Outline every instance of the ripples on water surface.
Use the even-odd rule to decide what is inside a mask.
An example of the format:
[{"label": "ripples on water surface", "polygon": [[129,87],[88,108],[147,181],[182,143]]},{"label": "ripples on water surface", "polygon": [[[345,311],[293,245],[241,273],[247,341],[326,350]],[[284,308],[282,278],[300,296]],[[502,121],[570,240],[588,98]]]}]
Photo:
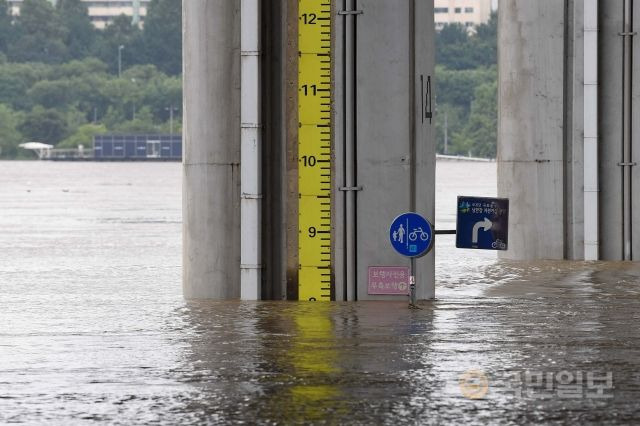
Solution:
[{"label": "ripples on water surface", "polygon": [[[407,311],[405,303],[316,304],[285,302],[184,302],[181,296],[180,249],[180,164],[0,162],[0,422],[72,424],[98,420],[117,424],[150,423],[180,424],[244,422],[413,423],[508,423],[539,422],[630,423],[640,421],[640,284],[640,267],[630,263],[498,262],[493,253],[455,250],[453,236],[440,236],[437,244],[437,299],[419,311]],[[454,227],[456,195],[495,195],[495,164],[439,163],[437,228]],[[584,376],[577,398],[560,398],[556,376],[563,371]],[[613,389],[605,388],[606,399],[588,398],[587,374],[613,374]],[[483,372],[463,390],[484,391],[483,376],[489,382],[485,399],[469,399],[462,394],[459,379],[470,368]],[[538,371],[545,377],[540,387],[534,386]],[[547,399],[537,398],[551,382]],[[521,374],[523,385],[514,381]]]}]

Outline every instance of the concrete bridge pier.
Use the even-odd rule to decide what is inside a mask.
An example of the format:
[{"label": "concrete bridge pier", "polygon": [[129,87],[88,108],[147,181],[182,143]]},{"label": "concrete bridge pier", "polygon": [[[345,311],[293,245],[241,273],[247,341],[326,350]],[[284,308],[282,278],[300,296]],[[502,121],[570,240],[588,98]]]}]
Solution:
[{"label": "concrete bridge pier", "polygon": [[184,105],[183,185],[183,290],[186,298],[232,299],[240,296],[239,278],[240,273],[240,88],[239,21],[240,17],[239,2],[223,0],[188,0],[183,2]]},{"label": "concrete bridge pier", "polygon": [[501,0],[499,6],[499,67],[498,194],[511,200],[509,250],[501,256],[514,259],[544,259],[631,260],[640,258],[640,176],[637,165],[638,153],[636,140],[640,138],[638,119],[640,92],[636,81],[640,75],[639,43],[635,43],[640,2],[629,0],[612,1],[604,0]]},{"label": "concrete bridge pier", "polygon": [[[373,294],[368,287],[369,266],[409,266],[409,260],[395,253],[389,242],[388,228],[397,214],[415,210],[434,222],[435,174],[434,102],[435,98],[433,0],[367,0],[329,1],[332,10],[319,12],[299,12],[299,7],[318,7],[321,3],[301,0],[183,0],[184,87],[183,284],[185,298],[235,299],[299,299],[301,261],[300,236],[312,226],[300,219],[301,202],[300,169],[301,128],[324,131],[328,124],[300,121],[299,96],[309,96],[307,83],[298,81],[302,54],[318,54],[299,47],[299,25],[313,25],[318,35],[330,32],[331,43],[330,65],[318,65],[318,75],[330,75],[330,90],[317,91],[323,96],[330,95],[330,153],[322,155],[331,170],[319,172],[330,177],[330,247],[330,268],[322,265],[323,281],[316,284],[326,298],[326,276],[330,276],[331,300],[408,300],[406,295]],[[430,299],[435,296],[434,252],[417,261],[417,298]],[[303,267],[320,270],[319,265],[310,264]],[[325,103],[317,115],[325,115]],[[318,45],[326,45],[326,40],[318,39]]]}]

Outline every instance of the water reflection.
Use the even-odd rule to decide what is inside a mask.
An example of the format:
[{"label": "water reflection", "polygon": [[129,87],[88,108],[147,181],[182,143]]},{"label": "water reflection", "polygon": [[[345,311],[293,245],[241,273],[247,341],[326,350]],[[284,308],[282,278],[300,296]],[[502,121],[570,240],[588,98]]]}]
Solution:
[{"label": "water reflection", "polygon": [[[326,304],[311,304],[305,303],[283,312],[281,330],[290,337],[285,343],[286,350],[279,352],[283,356],[279,359],[274,359],[274,367],[281,373],[275,377],[276,381],[280,379],[288,385],[275,387],[264,402],[270,407],[271,418],[287,422],[318,421],[322,419],[344,413],[344,397],[339,386],[341,370],[338,364],[338,356],[331,307]],[[261,328],[258,331],[268,339],[273,330]],[[265,356],[270,358],[268,351]]]},{"label": "water reflection", "polygon": [[338,365],[338,354],[329,304],[248,303],[193,302],[182,312],[190,331],[184,340],[189,346],[185,367],[189,380],[197,389],[197,397],[189,408],[190,412],[200,412],[203,418],[230,421],[257,419],[292,422],[327,418],[329,409],[333,414],[338,413],[342,397],[339,385],[341,369]]},{"label": "water reflection", "polygon": [[[331,421],[376,421],[410,409],[420,378],[431,380],[432,359],[424,363],[424,355],[430,351],[430,335],[433,330],[433,308],[427,305],[422,311],[409,311],[404,303],[321,304],[274,302],[250,303],[194,302],[181,311],[187,331],[183,340],[188,345],[181,380],[192,385],[194,398],[188,405],[189,413],[200,413],[202,419],[211,418],[227,421],[247,421],[258,418],[265,421],[291,423]],[[439,387],[432,386],[427,388],[419,387],[422,397],[427,397]]]},{"label": "water reflection", "polygon": [[[624,297],[626,293],[638,291],[637,269],[622,265],[583,265],[547,262],[521,266],[509,262],[500,265],[511,279],[488,289],[492,296],[434,301],[418,311],[407,310],[405,303],[348,303],[322,304],[271,302],[254,303],[190,302],[183,311],[185,330],[181,339],[187,347],[184,365],[176,378],[191,385],[190,400],[181,410],[201,420],[290,423],[317,422],[377,423],[402,421],[429,422],[473,422],[501,418],[507,422],[583,419],[594,421],[634,415],[634,394],[640,391],[635,375],[640,365],[637,328],[621,327],[621,323],[631,324],[622,311],[635,316],[640,301]],[[586,398],[586,374],[614,373],[615,392],[610,399]],[[481,400],[469,399],[461,389],[459,379],[468,370],[478,370],[488,378],[488,391]],[[564,372],[583,374],[582,397],[569,399],[558,397],[557,377]],[[515,374],[523,380],[533,373],[556,380],[541,399],[542,388],[512,381]],[[618,309],[610,309],[612,292],[618,292]],[[541,284],[540,294],[531,291],[532,280]],[[609,275],[617,270],[616,280]]]},{"label": "water reflection", "polygon": [[[74,316],[54,308],[37,316],[31,310],[22,315],[15,310],[20,298],[4,298],[3,325],[0,349],[0,420],[64,423],[68,420],[90,419],[118,423],[137,421],[177,424],[226,423],[442,423],[491,422],[499,417],[506,423],[562,421],[604,422],[637,417],[637,397],[640,392],[640,331],[637,326],[640,309],[640,267],[626,263],[603,263],[593,264],[550,262],[523,264],[502,261],[485,269],[486,283],[473,284],[480,296],[442,298],[413,312],[403,303],[373,302],[320,304],[289,302],[170,302],[138,299],[124,307],[104,298],[80,303],[77,296],[62,296],[55,301],[68,309],[75,299],[77,307]],[[507,387],[507,374],[533,372],[556,375],[564,371],[588,373],[613,373],[612,399],[537,397],[525,386],[519,396]],[[490,384],[485,399],[471,400],[460,391],[459,376],[471,368],[484,372]],[[96,321],[82,332],[68,333],[69,328],[81,329],[82,319],[91,318],[84,310],[93,311]],[[48,305],[46,301],[30,298],[36,310]],[[131,314],[136,318],[135,327],[127,330]],[[507,277],[493,282],[492,275]],[[70,320],[55,326],[62,317]]]}]

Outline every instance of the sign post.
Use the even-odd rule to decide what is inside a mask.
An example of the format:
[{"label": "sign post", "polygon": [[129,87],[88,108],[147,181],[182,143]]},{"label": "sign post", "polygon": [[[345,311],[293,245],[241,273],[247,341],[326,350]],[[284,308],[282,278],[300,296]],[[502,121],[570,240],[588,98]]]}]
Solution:
[{"label": "sign post", "polygon": [[391,224],[389,231],[389,237],[392,247],[401,255],[410,258],[410,275],[409,279],[410,301],[410,307],[416,307],[415,259],[426,255],[433,247],[434,234],[433,227],[429,221],[417,213],[411,212],[407,212],[402,214],[395,218]]}]

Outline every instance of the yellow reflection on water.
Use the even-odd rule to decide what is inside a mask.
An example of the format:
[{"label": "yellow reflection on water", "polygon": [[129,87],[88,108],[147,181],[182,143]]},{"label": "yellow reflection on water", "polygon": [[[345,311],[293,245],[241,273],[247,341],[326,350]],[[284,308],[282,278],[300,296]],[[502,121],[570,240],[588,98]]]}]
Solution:
[{"label": "yellow reflection on water", "polygon": [[324,419],[330,409],[333,416],[338,411],[342,411],[340,407],[344,405],[344,398],[337,384],[342,370],[337,366],[339,354],[336,348],[334,330],[331,313],[332,308],[329,304],[317,303],[305,304],[298,309],[293,310],[293,320],[296,332],[295,336],[291,341],[291,348],[288,353],[290,365],[293,373],[298,379],[294,385],[289,388],[290,402],[298,420],[315,421]]}]

